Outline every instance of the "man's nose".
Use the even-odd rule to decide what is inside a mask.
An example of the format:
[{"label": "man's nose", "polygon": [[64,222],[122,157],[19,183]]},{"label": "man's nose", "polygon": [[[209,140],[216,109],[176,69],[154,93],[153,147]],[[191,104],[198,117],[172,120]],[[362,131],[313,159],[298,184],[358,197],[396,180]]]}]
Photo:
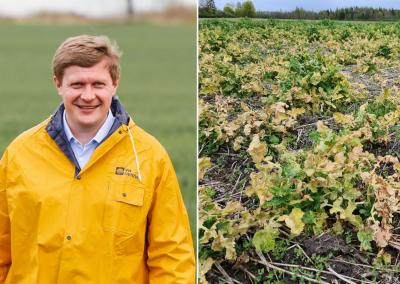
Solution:
[{"label": "man's nose", "polygon": [[81,99],[89,101],[94,99],[95,97],[94,89],[89,86],[88,86],[84,88],[81,95]]}]

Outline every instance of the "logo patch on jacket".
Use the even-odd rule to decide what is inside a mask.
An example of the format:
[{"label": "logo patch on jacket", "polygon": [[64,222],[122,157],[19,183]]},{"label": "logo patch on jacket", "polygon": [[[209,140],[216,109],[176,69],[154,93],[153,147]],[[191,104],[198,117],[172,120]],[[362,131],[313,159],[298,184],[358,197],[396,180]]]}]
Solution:
[{"label": "logo patch on jacket", "polygon": [[131,169],[122,167],[116,167],[115,174],[118,175],[125,175],[130,176],[136,179],[138,179],[138,176],[136,174],[132,173]]}]

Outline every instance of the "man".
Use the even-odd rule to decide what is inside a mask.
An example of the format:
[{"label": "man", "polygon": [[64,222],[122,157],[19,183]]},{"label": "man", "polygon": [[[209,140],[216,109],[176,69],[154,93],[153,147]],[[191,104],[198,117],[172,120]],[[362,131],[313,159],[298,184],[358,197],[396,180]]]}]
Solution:
[{"label": "man", "polygon": [[96,284],[129,283],[194,283],[194,254],[188,219],[172,164],[162,146],[133,122],[125,111],[116,96],[120,73],[118,48],[105,37],[83,35],[67,39],[57,50],[53,60],[54,83],[63,103],[51,117],[37,126],[23,133],[8,146],[0,162],[0,284],[30,284],[37,283],[51,284],[92,283]]}]

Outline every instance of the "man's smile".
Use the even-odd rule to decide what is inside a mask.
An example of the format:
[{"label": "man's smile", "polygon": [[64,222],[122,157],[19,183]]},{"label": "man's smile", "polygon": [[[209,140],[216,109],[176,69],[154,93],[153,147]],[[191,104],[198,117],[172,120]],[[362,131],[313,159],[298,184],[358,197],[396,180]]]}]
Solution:
[{"label": "man's smile", "polygon": [[74,105],[81,109],[88,110],[94,109],[102,105],[100,104],[91,106],[81,105],[76,104]]}]

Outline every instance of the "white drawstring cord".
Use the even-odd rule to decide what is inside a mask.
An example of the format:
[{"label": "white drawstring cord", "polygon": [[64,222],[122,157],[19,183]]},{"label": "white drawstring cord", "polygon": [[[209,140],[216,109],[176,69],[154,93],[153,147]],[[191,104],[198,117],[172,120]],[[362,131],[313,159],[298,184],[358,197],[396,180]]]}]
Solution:
[{"label": "white drawstring cord", "polygon": [[137,153],[135,146],[134,140],[130,130],[130,128],[128,125],[128,132],[129,134],[132,147],[135,157],[138,174],[138,177],[141,182],[142,180],[142,179],[140,171],[139,161]]}]

